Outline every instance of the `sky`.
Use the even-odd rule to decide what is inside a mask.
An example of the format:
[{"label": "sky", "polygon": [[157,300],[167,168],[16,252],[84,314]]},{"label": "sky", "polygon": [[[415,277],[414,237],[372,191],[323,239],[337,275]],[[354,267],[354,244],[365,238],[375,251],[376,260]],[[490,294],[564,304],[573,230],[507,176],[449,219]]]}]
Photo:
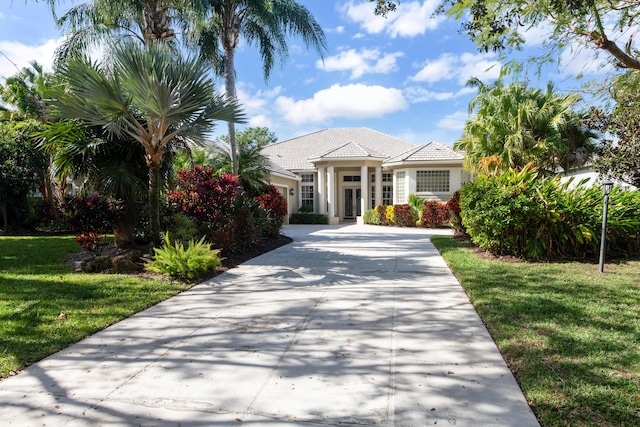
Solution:
[{"label": "sky", "polygon": [[[440,16],[433,18],[432,13],[441,0],[403,0],[397,11],[385,18],[374,16],[373,5],[362,0],[298,0],[311,11],[326,34],[328,49],[322,60],[316,51],[307,49],[300,39],[292,38],[289,42],[289,56],[285,62],[276,64],[268,81],[264,79],[261,61],[256,47],[242,42],[236,52],[236,69],[238,96],[249,120],[247,126],[266,126],[281,140],[332,127],[367,127],[418,144],[434,141],[450,146],[459,138],[468,115],[468,105],[476,91],[465,85],[469,78],[476,77],[487,83],[500,76],[501,62],[497,53],[480,53],[474,44],[459,33],[460,22]],[[50,70],[55,48],[61,43],[62,35],[55,25],[50,9],[43,0],[0,0],[0,78],[10,76],[34,59]],[[549,80],[565,91],[574,90],[582,83],[574,78],[579,74],[596,78],[603,70],[592,66],[594,59],[589,50],[574,49],[563,54],[559,66],[546,67],[541,76],[526,74],[530,85],[544,87]],[[538,51],[546,32],[541,28],[527,32],[525,51],[510,56],[523,58]],[[78,0],[60,1],[57,13],[61,14]],[[212,132],[214,137],[226,134],[226,126],[222,123]],[[224,89],[223,79],[217,79],[219,91]]]}]

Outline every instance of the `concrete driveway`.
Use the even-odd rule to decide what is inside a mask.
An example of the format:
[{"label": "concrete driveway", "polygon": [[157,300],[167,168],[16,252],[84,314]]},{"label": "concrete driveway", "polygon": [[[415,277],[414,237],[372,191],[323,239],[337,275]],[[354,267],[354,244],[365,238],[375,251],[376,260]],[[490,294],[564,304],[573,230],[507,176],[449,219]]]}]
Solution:
[{"label": "concrete driveway", "polygon": [[279,426],[356,425],[407,426],[458,425],[537,427],[537,422],[507,366],[465,294],[428,238],[435,231],[351,225],[347,226],[287,226],[284,232],[296,242],[257,258],[98,333],[26,369],[18,375],[0,382],[0,424],[20,426],[218,426],[251,425]]}]

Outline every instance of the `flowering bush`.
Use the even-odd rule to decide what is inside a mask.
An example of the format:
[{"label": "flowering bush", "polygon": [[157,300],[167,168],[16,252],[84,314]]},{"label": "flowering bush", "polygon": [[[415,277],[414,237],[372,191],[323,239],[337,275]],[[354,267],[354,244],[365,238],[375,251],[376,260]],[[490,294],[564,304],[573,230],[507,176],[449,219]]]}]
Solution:
[{"label": "flowering bush", "polygon": [[269,236],[277,236],[284,222],[284,219],[288,213],[287,203],[285,199],[275,186],[270,185],[265,189],[264,194],[255,197],[259,204],[266,213],[266,218],[267,224],[263,233]]},{"label": "flowering bush", "polygon": [[424,209],[422,215],[422,222],[424,227],[431,228],[435,228],[444,225],[448,218],[449,218],[449,214],[448,210],[443,203],[436,201],[430,200],[432,201],[424,201]]},{"label": "flowering bush", "polygon": [[101,247],[99,243],[102,237],[99,233],[93,232],[84,232],[76,235],[75,241],[78,242],[83,249],[93,253],[96,255],[100,255]]}]

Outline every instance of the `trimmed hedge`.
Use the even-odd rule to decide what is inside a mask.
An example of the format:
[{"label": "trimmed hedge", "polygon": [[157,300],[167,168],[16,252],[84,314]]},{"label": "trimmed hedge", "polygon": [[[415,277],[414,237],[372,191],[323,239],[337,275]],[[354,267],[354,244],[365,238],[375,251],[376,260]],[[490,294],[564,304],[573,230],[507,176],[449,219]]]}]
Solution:
[{"label": "trimmed hedge", "polygon": [[322,214],[308,213],[296,213],[291,215],[290,220],[290,224],[328,224],[328,219],[327,215]]}]

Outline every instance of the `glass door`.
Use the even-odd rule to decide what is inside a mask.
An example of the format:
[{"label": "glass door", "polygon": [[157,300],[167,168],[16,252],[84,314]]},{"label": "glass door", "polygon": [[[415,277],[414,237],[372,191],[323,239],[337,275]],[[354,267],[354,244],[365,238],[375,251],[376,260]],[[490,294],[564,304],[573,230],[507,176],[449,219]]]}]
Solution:
[{"label": "glass door", "polygon": [[361,207],[361,188],[345,188],[344,191],[345,210],[344,219],[347,220],[355,220],[357,216],[362,216]]}]

